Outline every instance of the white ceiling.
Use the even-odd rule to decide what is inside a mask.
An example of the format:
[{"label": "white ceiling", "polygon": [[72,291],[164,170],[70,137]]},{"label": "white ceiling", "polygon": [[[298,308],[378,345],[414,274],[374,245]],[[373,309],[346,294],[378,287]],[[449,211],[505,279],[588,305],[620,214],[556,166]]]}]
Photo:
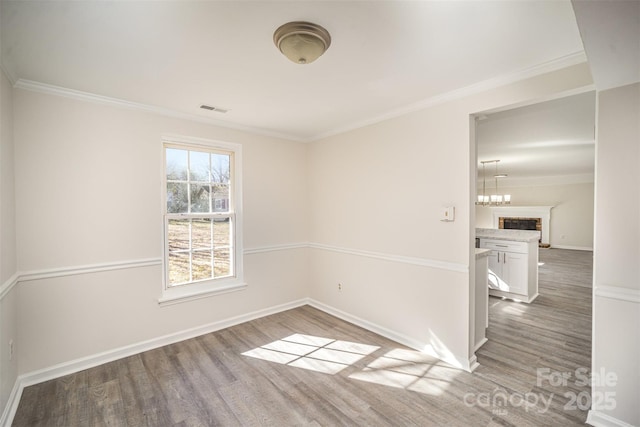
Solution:
[{"label": "white ceiling", "polygon": [[593,1],[573,0],[572,4],[577,18],[596,87],[600,91],[633,83],[640,81],[640,0]]},{"label": "white ceiling", "polygon": [[[171,1],[2,1],[2,64],[11,79],[33,81],[219,120],[226,125],[308,141],[370,122],[461,88],[553,64],[585,56],[572,7],[568,0],[543,1]],[[310,65],[295,65],[283,57],[273,45],[272,34],[279,25],[292,20],[307,20],[324,26],[332,35],[332,45],[325,55]],[[230,109],[226,114],[199,110],[201,103]]]},{"label": "white ceiling", "polygon": [[[510,186],[567,182],[588,182],[593,180],[595,156],[595,91],[482,116],[478,119],[476,133],[478,160],[501,160],[498,164],[498,173],[507,173],[508,177],[500,179],[500,185]],[[487,177],[492,178],[495,172],[492,165],[487,171]],[[481,169],[478,177],[482,179]]]}]

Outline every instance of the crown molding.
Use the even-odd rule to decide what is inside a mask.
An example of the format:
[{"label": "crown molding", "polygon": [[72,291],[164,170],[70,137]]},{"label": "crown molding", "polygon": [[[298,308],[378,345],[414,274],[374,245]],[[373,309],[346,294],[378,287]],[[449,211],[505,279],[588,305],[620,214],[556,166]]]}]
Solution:
[{"label": "crown molding", "polygon": [[[586,174],[563,175],[547,176],[511,177],[503,178],[500,182],[500,190],[502,194],[508,189],[512,188],[529,187],[560,186],[558,185],[588,184],[592,184],[595,182],[594,173],[588,173]],[[477,180],[477,188],[481,190],[482,186],[482,179]]]},{"label": "crown molding", "polygon": [[119,99],[49,84],[13,77],[3,63],[0,66],[15,88],[118,107],[157,114],[168,117],[183,119],[274,138],[306,143],[315,142],[330,137],[438,105],[502,86],[582,63],[587,62],[585,51],[580,51],[544,63],[480,82],[421,100],[403,107],[391,110],[376,116],[339,127],[308,137],[277,132],[249,126],[241,125],[156,106]]},{"label": "crown molding", "polygon": [[305,142],[306,140],[296,136],[282,133],[269,131],[264,129],[241,125],[182,112],[162,107],[129,101],[63,87],[24,79],[18,79],[13,85],[14,88],[63,97],[82,101],[95,103],[144,112],[152,113],[168,117],[203,123],[229,129],[241,131],[259,135],[298,142]]},{"label": "crown molding", "polygon": [[392,110],[382,114],[316,135],[309,139],[309,143],[384,121],[451,101],[459,99],[485,91],[554,71],[582,63],[587,62],[585,51],[579,51],[553,60],[494,78],[486,80],[441,94],[433,96],[397,109]]}]

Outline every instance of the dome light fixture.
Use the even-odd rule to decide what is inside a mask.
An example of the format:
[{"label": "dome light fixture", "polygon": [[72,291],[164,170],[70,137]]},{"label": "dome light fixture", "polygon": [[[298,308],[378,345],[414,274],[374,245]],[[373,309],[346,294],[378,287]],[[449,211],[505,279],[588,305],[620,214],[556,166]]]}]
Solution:
[{"label": "dome light fixture", "polygon": [[276,46],[288,59],[297,64],[309,64],[313,62],[323,54],[329,47],[331,43],[331,37],[328,31],[319,25],[302,21],[293,21],[285,24],[279,27],[274,33],[273,39]]}]

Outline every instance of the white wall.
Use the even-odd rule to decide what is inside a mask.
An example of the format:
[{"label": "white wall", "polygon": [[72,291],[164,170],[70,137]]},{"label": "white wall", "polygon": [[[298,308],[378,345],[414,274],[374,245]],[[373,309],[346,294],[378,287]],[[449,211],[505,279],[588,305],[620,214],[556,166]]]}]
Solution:
[{"label": "white wall", "polygon": [[[565,184],[521,187],[500,187],[501,192],[512,195],[512,206],[555,206],[551,211],[550,228],[550,244],[554,247],[573,249],[593,250],[594,206],[594,183],[581,183],[579,184]],[[494,228],[493,221],[492,209],[488,207],[476,206],[476,223],[478,227],[487,228]]]},{"label": "white wall", "polygon": [[13,286],[17,265],[16,258],[14,176],[13,116],[13,103],[12,88],[3,71],[0,71],[0,414],[5,406],[17,376],[17,358],[9,359],[9,343],[12,339],[17,346],[16,315],[16,300],[17,290]]},{"label": "white wall", "polygon": [[601,382],[592,387],[594,402],[605,399],[607,393],[614,393],[615,408],[606,408],[606,400],[592,408],[591,418],[600,419],[603,414],[632,425],[640,425],[640,408],[636,402],[640,392],[640,279],[640,168],[640,83],[599,92],[597,132],[596,203],[596,232],[595,237],[594,294],[593,372],[608,372],[618,376],[614,384],[608,385]]},{"label": "white wall", "polygon": [[[374,323],[454,358],[464,363],[472,356],[469,341],[469,295],[475,261],[471,251],[475,222],[471,210],[475,157],[470,140],[470,114],[504,106],[552,96],[562,92],[592,84],[588,69],[584,64],[450,102],[313,143],[309,152],[311,209],[310,237],[312,242],[322,244],[311,252],[311,296],[321,302]],[[456,221],[451,223],[440,222],[440,209],[448,205],[456,206]],[[343,291],[338,291],[337,282],[343,283]]]},{"label": "white wall", "polygon": [[[582,64],[443,104],[312,144],[306,145],[149,113],[22,90],[14,89],[15,188],[18,267],[22,277],[14,303],[17,323],[19,374],[27,374],[180,331],[310,297],[324,304],[346,312],[434,350],[446,359],[468,364],[472,354],[469,344],[469,298],[474,266],[472,242],[475,221],[471,203],[475,157],[470,135],[469,114],[549,97],[592,84],[587,65]],[[126,268],[126,262],[161,259],[161,136],[166,133],[243,143],[244,173],[244,249],[264,248],[245,254],[245,275],[249,289],[171,306],[158,307],[161,284],[161,265]],[[441,206],[456,205],[457,219],[452,223],[439,222]],[[115,263],[116,270],[88,272],[83,267]],[[279,250],[278,245],[296,244],[311,241],[313,249],[301,247]],[[341,293],[337,293],[337,280],[345,284]]]},{"label": "white wall", "polygon": [[[15,94],[15,149],[17,234],[19,269],[25,279],[19,283],[18,318],[20,341],[18,352],[21,374],[236,316],[294,301],[307,296],[308,249],[270,250],[279,245],[306,242],[308,229],[307,209],[306,146],[300,144],[143,112],[16,89]],[[267,248],[264,252],[245,254],[245,278],[249,286],[246,290],[163,307],[158,305],[161,288],[162,266],[154,265],[81,274],[77,267],[108,263],[123,263],[139,260],[160,260],[162,228],[161,209],[161,138],[162,134],[176,134],[243,144],[244,223],[244,249]],[[42,272],[48,278],[28,280],[32,272]],[[71,269],[69,275],[60,276],[56,271],[61,268]]]}]

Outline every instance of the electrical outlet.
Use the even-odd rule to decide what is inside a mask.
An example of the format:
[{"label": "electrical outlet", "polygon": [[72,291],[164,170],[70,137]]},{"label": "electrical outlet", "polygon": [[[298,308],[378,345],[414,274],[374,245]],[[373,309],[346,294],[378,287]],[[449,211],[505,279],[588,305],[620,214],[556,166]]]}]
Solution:
[{"label": "electrical outlet", "polygon": [[14,343],[12,339],[10,340],[9,341],[9,360],[12,360],[14,352]]},{"label": "electrical outlet", "polygon": [[342,284],[340,283],[338,283],[338,290],[341,291],[342,291]]}]

